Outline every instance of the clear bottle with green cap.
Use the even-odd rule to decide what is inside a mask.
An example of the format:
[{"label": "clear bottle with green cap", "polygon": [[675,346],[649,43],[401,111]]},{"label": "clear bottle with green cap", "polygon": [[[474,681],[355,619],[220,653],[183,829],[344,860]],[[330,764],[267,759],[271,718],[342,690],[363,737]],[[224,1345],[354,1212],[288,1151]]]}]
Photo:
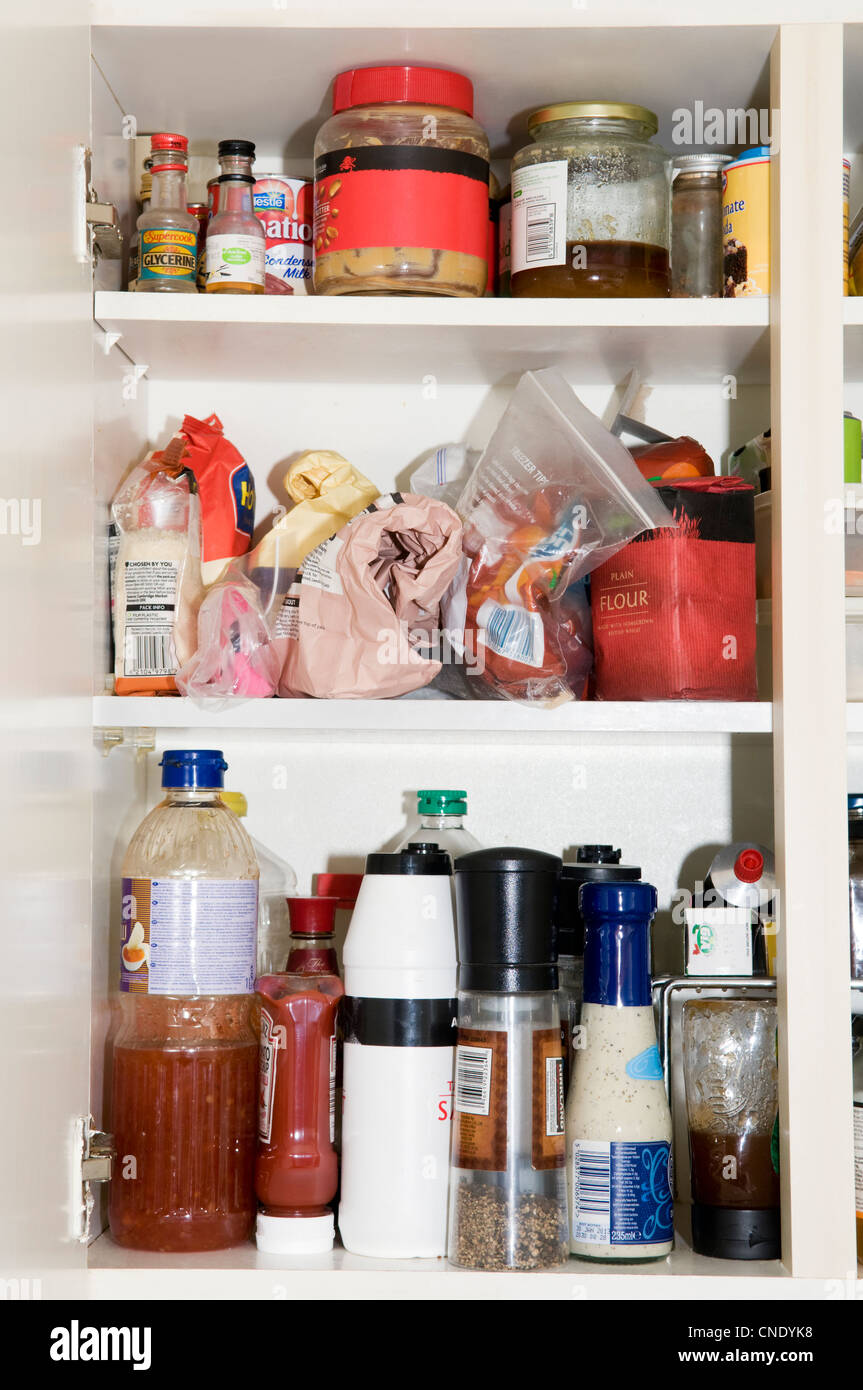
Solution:
[{"label": "clear bottle with green cap", "polygon": [[467,792],[463,790],[447,789],[423,789],[417,791],[417,803],[418,821],[396,846],[396,852],[405,848],[410,842],[417,841],[434,844],[449,854],[453,859],[481,848],[480,844],[465,826],[464,821],[467,814]]}]

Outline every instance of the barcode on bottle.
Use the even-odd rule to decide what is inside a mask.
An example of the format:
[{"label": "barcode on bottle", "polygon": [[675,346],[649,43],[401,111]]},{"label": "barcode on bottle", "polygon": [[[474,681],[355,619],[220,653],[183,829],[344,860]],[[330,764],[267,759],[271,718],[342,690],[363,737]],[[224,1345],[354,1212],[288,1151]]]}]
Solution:
[{"label": "barcode on bottle", "polygon": [[172,663],[171,640],[170,633],[151,632],[139,633],[127,631],[125,635],[124,667],[126,676],[149,675],[172,675],[176,667]]},{"label": "barcode on bottle", "polygon": [[526,214],[525,258],[527,262],[539,260],[546,261],[554,257],[555,251],[556,204],[552,203],[537,203],[528,203]]},{"label": "barcode on bottle", "polygon": [[524,608],[489,602],[478,615],[479,620],[485,623],[486,642],[492,651],[510,660],[536,667],[541,666],[544,658],[544,634],[541,616]]},{"label": "barcode on bottle", "polygon": [[456,1093],[455,1102],[456,1110],[463,1113],[488,1117],[490,1109],[492,1058],[492,1048],[487,1048],[459,1045],[457,1049],[456,1066]]},{"label": "barcode on bottle", "polygon": [[572,1163],[572,1239],[586,1243],[610,1244],[611,1193],[611,1146],[609,1142],[590,1142],[575,1140],[573,1144]]},{"label": "barcode on bottle", "polygon": [[330,1038],[329,1081],[329,1135],[331,1145],[335,1140],[336,1092],[337,1054],[337,1040],[335,1034]]}]

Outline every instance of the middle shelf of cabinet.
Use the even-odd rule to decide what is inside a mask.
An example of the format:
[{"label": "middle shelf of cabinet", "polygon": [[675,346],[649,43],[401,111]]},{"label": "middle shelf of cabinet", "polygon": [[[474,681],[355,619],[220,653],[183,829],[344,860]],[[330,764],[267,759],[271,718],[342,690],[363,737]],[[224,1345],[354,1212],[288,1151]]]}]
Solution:
[{"label": "middle shelf of cabinet", "polygon": [[100,290],[95,297],[96,322],[136,364],[147,364],[149,379],[223,380],[417,383],[430,376],[441,385],[497,381],[508,375],[555,364],[572,379],[588,384],[613,382],[634,366],[651,383],[714,384],[725,375],[749,385],[769,382],[769,302],[765,297],[746,300],[644,299],[479,299],[385,296],[259,296],[151,295]]}]

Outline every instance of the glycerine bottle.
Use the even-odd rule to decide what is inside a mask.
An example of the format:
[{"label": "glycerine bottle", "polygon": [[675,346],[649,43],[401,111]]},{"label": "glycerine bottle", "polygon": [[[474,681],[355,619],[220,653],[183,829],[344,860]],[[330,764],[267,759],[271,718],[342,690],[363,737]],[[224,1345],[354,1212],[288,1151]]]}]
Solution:
[{"label": "glycerine bottle", "polygon": [[257,1103],[258,1043],[254,1017],[258,868],[252,845],[239,819],[220,798],[225,761],[218,750],[166,751],[162,760],[164,799],[143,821],[131,839],[123,864],[122,937],[118,955],[119,991],[112,1061],[112,1126],[117,1156],[110,1188],[110,1229],[120,1245],[151,1251],[208,1251],[242,1243],[251,1235],[255,1209],[253,1189]]},{"label": "glycerine bottle", "polygon": [[672,1126],[656,1038],[649,967],[649,925],[658,903],[655,887],[641,882],[587,883],[581,889],[580,906],[585,925],[585,977],[579,1048],[574,1051],[575,1064],[566,1107],[567,1174],[570,1203],[570,1250],[580,1258],[618,1262],[653,1260],[669,1255],[673,1244],[673,1211],[670,1176]]}]

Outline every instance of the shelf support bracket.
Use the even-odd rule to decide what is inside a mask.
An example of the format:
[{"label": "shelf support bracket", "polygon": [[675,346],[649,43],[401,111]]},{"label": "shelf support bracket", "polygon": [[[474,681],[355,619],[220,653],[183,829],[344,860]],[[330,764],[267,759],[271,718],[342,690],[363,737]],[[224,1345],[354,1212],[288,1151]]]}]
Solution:
[{"label": "shelf support bracket", "polygon": [[97,727],[94,731],[96,741],[101,747],[103,757],[107,757],[114,748],[127,744],[134,750],[137,762],[143,761],[148,753],[155,751],[155,737],[156,731],[154,727],[141,726],[130,729],[118,727]]}]

